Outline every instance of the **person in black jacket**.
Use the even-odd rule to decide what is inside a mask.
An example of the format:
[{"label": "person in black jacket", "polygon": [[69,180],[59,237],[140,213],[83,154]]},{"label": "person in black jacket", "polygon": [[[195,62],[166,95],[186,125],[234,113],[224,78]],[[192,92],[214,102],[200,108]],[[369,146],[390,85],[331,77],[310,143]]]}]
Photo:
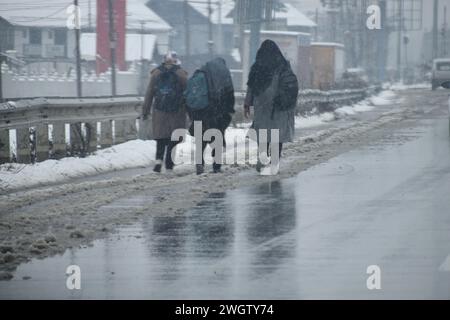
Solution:
[{"label": "person in black jacket", "polygon": [[[209,129],[218,129],[222,134],[222,145],[224,148],[226,144],[224,136],[226,128],[231,124],[232,114],[235,112],[234,107],[235,102],[234,91],[230,72],[226,65],[225,59],[220,58],[215,58],[204,65],[200,70],[205,73],[208,85],[209,105],[207,108],[189,113],[192,123],[188,132],[194,137],[194,121],[202,121],[202,136]],[[196,167],[197,174],[202,174],[204,171],[204,151],[208,143],[214,142],[214,137],[213,140],[208,142],[202,139],[202,164],[197,164]],[[221,171],[221,163],[213,162],[213,172],[217,173]],[[212,152],[212,157],[215,158],[215,148]]]}]

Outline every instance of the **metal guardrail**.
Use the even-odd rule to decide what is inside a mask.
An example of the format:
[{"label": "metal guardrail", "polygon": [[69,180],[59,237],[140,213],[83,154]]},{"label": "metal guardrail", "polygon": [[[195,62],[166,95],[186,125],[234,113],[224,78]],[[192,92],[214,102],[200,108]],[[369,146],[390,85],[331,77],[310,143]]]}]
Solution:
[{"label": "metal guardrail", "polygon": [[[27,163],[68,156],[83,156],[98,149],[138,138],[139,122],[137,118],[141,115],[143,97],[116,97],[114,98],[85,98],[81,99],[67,98],[40,98],[29,100],[10,101],[0,104],[0,163],[15,161],[22,163]],[[305,113],[314,109],[321,111],[335,106],[358,101],[363,99],[376,88],[365,89],[330,91],[326,92],[315,90],[300,91],[298,102],[298,113]],[[245,96],[245,92],[236,92],[236,112],[234,121],[239,122],[243,120],[243,104]],[[10,142],[15,140],[15,146]],[[12,149],[16,150],[12,156]]]}]

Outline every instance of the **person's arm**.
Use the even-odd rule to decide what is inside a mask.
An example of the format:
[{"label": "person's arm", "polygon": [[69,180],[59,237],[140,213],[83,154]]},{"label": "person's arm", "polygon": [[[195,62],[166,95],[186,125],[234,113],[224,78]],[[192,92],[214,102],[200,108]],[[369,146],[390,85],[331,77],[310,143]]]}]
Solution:
[{"label": "person's arm", "polygon": [[254,105],[253,104],[253,95],[250,88],[248,86],[246,96],[244,102],[244,114],[245,118],[249,118],[250,114],[250,106]]},{"label": "person's arm", "polygon": [[235,113],[235,107],[234,109],[235,103],[235,96],[234,89],[232,86],[228,88],[227,89],[224,95],[223,104],[227,113],[231,114]]},{"label": "person's arm", "polygon": [[142,114],[143,119],[146,119],[150,113],[153,101],[154,95],[154,90],[155,76],[152,72],[150,79],[149,84],[147,88],[143,105]]}]

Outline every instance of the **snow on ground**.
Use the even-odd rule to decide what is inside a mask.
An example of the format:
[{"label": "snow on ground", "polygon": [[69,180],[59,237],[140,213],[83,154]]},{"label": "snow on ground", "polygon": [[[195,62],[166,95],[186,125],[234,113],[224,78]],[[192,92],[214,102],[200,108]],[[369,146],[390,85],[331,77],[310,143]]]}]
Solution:
[{"label": "snow on ground", "polygon": [[94,155],[83,158],[69,157],[58,160],[48,160],[34,164],[17,164],[15,163],[0,165],[0,190],[5,189],[18,189],[38,185],[65,181],[70,179],[133,167],[138,167],[148,165],[154,158],[156,147],[155,141],[149,141],[135,140],[97,151]]},{"label": "snow on ground", "polygon": [[[70,157],[59,160],[48,160],[34,164],[5,164],[0,166],[0,191],[10,191],[35,186],[67,181],[71,179],[89,176],[124,169],[151,166],[155,159],[156,141],[134,140],[98,151],[92,155],[85,158],[78,158]],[[387,90],[351,106],[344,106],[335,110],[335,112],[328,112],[307,117],[296,117],[295,124],[297,129],[309,128],[319,126],[335,120],[336,118],[372,110],[376,106],[381,106],[395,103],[397,97],[393,91]],[[234,158],[243,161],[256,162],[257,146],[246,138],[249,124],[241,124],[236,128],[230,128],[226,130],[227,151],[224,160],[227,164],[234,163]],[[175,163],[179,165],[175,168],[176,172],[192,170],[193,156],[195,149],[195,141],[193,137],[186,135],[185,142],[177,145]],[[205,162],[208,164],[212,163],[209,146],[205,153]]]},{"label": "snow on ground", "polygon": [[310,116],[308,117],[302,117],[300,116],[295,118],[295,127],[298,129],[315,127],[326,123],[332,121],[336,119],[335,114],[332,112],[328,112],[320,114]]},{"label": "snow on ground", "polygon": [[422,83],[408,85],[401,83],[388,84],[382,87],[386,88],[390,88],[392,90],[401,91],[401,90],[420,89],[431,89],[431,84],[426,82]]},{"label": "snow on ground", "polygon": [[379,94],[375,95],[353,105],[349,106],[345,106],[338,108],[333,112],[328,112],[320,114],[307,117],[297,117],[296,120],[295,125],[297,129],[308,128],[322,125],[341,117],[350,116],[354,115],[361,112],[365,112],[373,110],[376,106],[383,106],[395,104],[400,102],[400,101],[394,91],[390,90],[382,90]]}]

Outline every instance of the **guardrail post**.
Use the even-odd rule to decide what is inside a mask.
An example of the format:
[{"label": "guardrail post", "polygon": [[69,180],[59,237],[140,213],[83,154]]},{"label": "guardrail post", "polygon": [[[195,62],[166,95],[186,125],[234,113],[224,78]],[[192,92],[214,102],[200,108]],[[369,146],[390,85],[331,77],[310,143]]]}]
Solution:
[{"label": "guardrail post", "polygon": [[125,135],[126,141],[134,140],[137,139],[137,134],[136,119],[132,118],[134,119],[125,120]]},{"label": "guardrail post", "polygon": [[49,141],[48,128],[48,124],[44,124],[42,125],[38,125],[36,129],[36,153],[37,161],[43,161],[48,159],[49,151]]},{"label": "guardrail post", "polygon": [[18,164],[19,163],[30,163],[31,161],[30,135],[30,129],[28,128],[21,128],[16,130],[16,134],[17,148],[16,146],[17,153],[16,155]]},{"label": "guardrail post", "polygon": [[122,143],[126,141],[125,126],[125,120],[114,120],[114,144],[118,144]]},{"label": "guardrail post", "polygon": [[70,137],[71,155],[74,156],[78,155],[83,157],[85,154],[84,139],[82,133],[81,127],[81,123],[72,123],[74,124],[70,124]]},{"label": "guardrail post", "polygon": [[90,122],[85,124],[86,128],[87,151],[90,153],[97,151],[98,144],[97,139],[97,122]]},{"label": "guardrail post", "polygon": [[9,129],[3,129],[1,130],[0,131],[0,164],[2,163],[6,163],[10,162],[10,146],[9,133]]},{"label": "guardrail post", "polygon": [[67,150],[65,136],[65,124],[63,123],[55,123],[57,124],[53,124],[52,137],[52,158],[56,159],[60,159],[66,156]]},{"label": "guardrail post", "polygon": [[112,127],[112,123],[111,119],[106,121],[102,121],[101,124],[101,129],[100,142],[101,148],[106,148],[112,146],[113,142]]}]

